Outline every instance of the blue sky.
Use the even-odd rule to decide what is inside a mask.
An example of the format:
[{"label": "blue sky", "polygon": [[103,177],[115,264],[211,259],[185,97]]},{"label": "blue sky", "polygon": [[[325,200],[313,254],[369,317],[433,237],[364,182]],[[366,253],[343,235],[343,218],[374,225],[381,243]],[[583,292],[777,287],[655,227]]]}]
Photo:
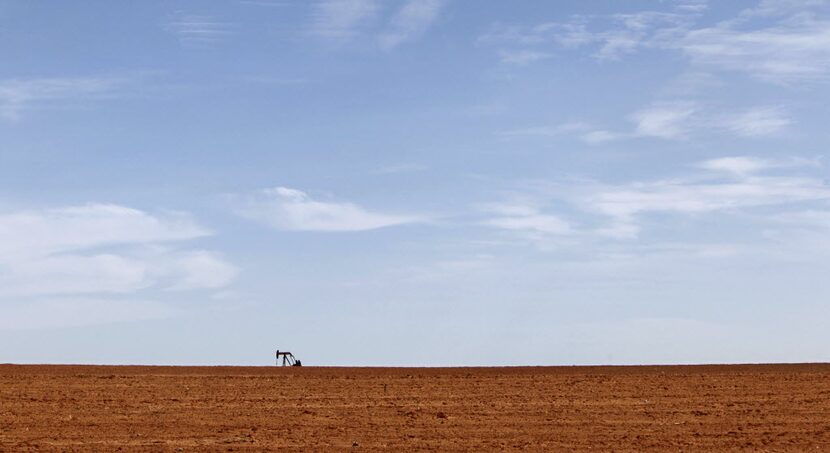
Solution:
[{"label": "blue sky", "polygon": [[481,365],[829,361],[830,200],[828,107],[830,98],[830,5],[821,0],[724,2],[684,1],[509,2],[446,0],[276,0],[46,3],[0,0],[0,362],[61,363],[269,364],[275,348],[293,350],[305,363],[335,365]]}]

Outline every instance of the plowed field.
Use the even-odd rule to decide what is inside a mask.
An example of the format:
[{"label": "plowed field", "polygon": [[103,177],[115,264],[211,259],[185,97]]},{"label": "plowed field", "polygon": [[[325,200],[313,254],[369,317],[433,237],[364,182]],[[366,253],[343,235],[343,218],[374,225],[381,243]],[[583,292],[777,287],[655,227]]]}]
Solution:
[{"label": "plowed field", "polygon": [[110,451],[114,450],[177,451],[285,449],[291,451],[369,450],[498,451],[518,449],[556,451],[591,450],[705,450],[830,451],[830,364],[781,365],[598,367],[445,368],[348,368],[25,366],[0,365],[0,451]]}]

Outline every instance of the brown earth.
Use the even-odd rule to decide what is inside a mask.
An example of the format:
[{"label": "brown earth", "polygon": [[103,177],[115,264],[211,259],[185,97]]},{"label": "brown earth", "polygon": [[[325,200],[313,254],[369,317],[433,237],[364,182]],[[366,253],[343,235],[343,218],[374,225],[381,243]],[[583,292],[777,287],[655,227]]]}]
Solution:
[{"label": "brown earth", "polygon": [[592,450],[676,450],[830,451],[830,364],[779,365],[599,367],[438,368],[351,368],[40,366],[0,365],[0,451],[82,450],[103,451],[122,450],[177,451],[286,449],[291,451],[370,450],[497,451],[519,449],[554,451]]}]

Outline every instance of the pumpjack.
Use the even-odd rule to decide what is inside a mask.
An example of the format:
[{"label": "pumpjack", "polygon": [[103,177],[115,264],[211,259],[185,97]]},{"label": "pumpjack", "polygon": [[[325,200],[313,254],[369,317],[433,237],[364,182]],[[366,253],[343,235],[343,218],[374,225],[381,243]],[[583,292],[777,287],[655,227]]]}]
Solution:
[{"label": "pumpjack", "polygon": [[296,359],[292,353],[285,351],[282,352],[278,350],[276,352],[276,365],[280,367],[280,361],[282,358],[281,366],[296,366],[298,367],[303,365],[300,360]]}]

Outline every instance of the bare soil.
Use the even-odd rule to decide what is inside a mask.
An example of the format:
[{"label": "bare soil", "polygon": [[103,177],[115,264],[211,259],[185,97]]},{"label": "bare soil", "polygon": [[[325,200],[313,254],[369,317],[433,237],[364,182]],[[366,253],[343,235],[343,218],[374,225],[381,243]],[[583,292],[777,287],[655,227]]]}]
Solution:
[{"label": "bare soil", "polygon": [[830,451],[830,364],[792,365],[463,368],[351,368],[52,366],[0,365],[0,451],[103,451],[126,450],[155,451],[225,451],[281,449],[291,451],[331,451],[388,449],[394,451],[498,451],[523,449],[541,451],[597,450],[602,451],[735,451]]}]

